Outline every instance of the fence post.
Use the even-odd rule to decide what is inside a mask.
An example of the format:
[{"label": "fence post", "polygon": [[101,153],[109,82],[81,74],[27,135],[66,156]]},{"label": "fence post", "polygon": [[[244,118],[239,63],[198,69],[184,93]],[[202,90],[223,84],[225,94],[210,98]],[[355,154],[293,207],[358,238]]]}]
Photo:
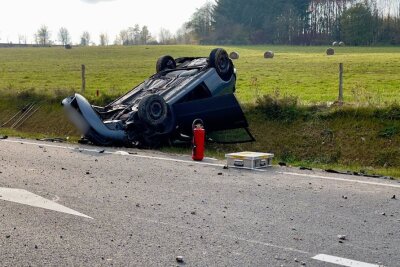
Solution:
[{"label": "fence post", "polygon": [[343,93],[343,63],[339,63],[339,93],[338,102],[341,106],[343,103],[343,98],[344,100]]},{"label": "fence post", "polygon": [[84,93],[86,88],[86,79],[85,75],[86,71],[86,68],[84,64],[82,64],[82,85],[81,92]]}]

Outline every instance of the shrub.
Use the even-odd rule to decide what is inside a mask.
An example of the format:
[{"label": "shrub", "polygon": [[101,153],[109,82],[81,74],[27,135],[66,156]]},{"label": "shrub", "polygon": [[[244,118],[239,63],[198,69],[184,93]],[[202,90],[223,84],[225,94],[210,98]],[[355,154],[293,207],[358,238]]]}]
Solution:
[{"label": "shrub", "polygon": [[400,133],[400,129],[398,127],[394,126],[389,126],[385,128],[378,133],[378,136],[384,138],[390,138]]},{"label": "shrub", "polygon": [[400,105],[397,103],[395,103],[388,107],[383,109],[379,109],[374,112],[374,116],[381,119],[396,120],[400,120]]},{"label": "shrub", "polygon": [[277,92],[273,95],[266,95],[259,97],[256,102],[257,106],[257,109],[261,110],[265,114],[267,118],[274,120],[280,120],[288,122],[293,121],[299,118],[302,113],[298,106],[298,98],[293,96],[285,96],[281,98],[279,97],[279,93]]}]

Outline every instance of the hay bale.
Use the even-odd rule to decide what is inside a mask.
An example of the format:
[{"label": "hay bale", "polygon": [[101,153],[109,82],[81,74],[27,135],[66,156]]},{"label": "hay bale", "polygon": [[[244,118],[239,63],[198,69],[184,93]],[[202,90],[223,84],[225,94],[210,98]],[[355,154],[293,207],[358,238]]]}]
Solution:
[{"label": "hay bale", "polygon": [[229,56],[231,59],[235,60],[239,59],[240,56],[238,52],[236,52],[234,51],[230,53]]},{"label": "hay bale", "polygon": [[274,52],[272,51],[268,51],[264,53],[264,58],[269,59],[270,59],[274,58]]},{"label": "hay bale", "polygon": [[339,41],[339,46],[344,47],[345,45],[345,44],[342,40],[340,43]]},{"label": "hay bale", "polygon": [[72,49],[72,45],[68,44],[66,46],[65,44],[65,49]]},{"label": "hay bale", "polygon": [[336,41],[335,40],[332,44],[333,47],[334,45],[334,47],[339,45],[340,44]]},{"label": "hay bale", "polygon": [[326,54],[329,56],[334,55],[335,54],[335,50],[333,48],[329,48],[326,50]]}]

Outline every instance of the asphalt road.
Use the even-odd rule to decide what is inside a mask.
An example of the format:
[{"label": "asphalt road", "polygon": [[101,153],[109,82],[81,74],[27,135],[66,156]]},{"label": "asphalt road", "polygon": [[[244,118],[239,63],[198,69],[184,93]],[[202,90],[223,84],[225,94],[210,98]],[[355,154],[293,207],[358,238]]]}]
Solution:
[{"label": "asphalt road", "polygon": [[[68,144],[56,144],[25,140],[10,139],[0,141],[0,266],[268,266],[340,266],[328,262],[333,261],[344,266],[400,266],[400,182],[343,176],[311,171],[301,171],[284,167],[274,167],[264,172],[257,172],[222,168],[223,162],[208,160],[206,164],[198,164],[190,161],[190,157],[163,154],[155,152],[126,149],[122,152],[109,148],[86,147]],[[183,256],[184,263],[177,262],[176,256]]]}]

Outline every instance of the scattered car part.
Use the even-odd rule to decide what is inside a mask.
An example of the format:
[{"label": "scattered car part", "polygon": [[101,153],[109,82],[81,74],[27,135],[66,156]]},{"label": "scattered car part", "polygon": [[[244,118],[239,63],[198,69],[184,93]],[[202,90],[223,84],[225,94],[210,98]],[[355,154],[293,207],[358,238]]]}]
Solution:
[{"label": "scattered car part", "polygon": [[43,138],[37,139],[35,140],[49,142],[58,143],[62,143],[67,141],[67,138],[56,137],[54,138]]},{"label": "scattered car part", "polygon": [[[157,146],[162,142],[168,140],[180,140],[182,136],[192,136],[192,124],[195,119],[203,120],[210,134],[214,133],[213,141],[218,142],[221,136],[227,138],[223,142],[250,142],[255,140],[248,130],[248,124],[243,112],[234,94],[236,87],[236,75],[233,63],[224,49],[218,48],[211,51],[209,57],[186,57],[174,59],[170,56],[163,56],[157,62],[156,67],[157,73],[125,94],[104,107],[93,106],[82,96],[78,94],[65,98],[62,103],[67,114],[71,120],[84,136],[94,144],[103,145],[121,144],[127,146]],[[226,131],[242,129],[240,139],[238,134],[233,135],[226,133]]]}]

